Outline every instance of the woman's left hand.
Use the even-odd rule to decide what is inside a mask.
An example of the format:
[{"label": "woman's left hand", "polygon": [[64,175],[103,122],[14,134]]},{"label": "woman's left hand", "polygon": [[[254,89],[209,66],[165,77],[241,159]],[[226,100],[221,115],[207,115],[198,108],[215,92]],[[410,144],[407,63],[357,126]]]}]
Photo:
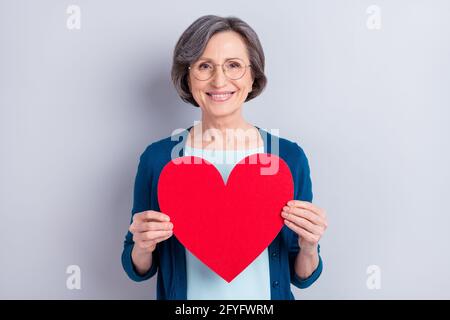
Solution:
[{"label": "woman's left hand", "polygon": [[295,200],[290,200],[283,209],[281,214],[287,227],[288,227],[298,235],[299,246],[302,250],[304,252],[312,253],[317,251],[318,243],[328,226],[327,216],[325,210],[321,209],[310,202]]}]

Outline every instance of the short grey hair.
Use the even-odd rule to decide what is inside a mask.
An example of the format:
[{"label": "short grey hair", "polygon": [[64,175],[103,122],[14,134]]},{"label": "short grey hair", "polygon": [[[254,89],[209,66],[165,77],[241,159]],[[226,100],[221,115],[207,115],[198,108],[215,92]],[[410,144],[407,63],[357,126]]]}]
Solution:
[{"label": "short grey hair", "polygon": [[214,15],[206,15],[199,18],[190,25],[184,32],[179,39],[174,49],[171,75],[174,86],[182,100],[197,107],[200,107],[192,95],[189,88],[188,81],[189,72],[188,67],[200,58],[210,38],[215,34],[224,31],[233,31],[241,35],[246,44],[251,67],[253,82],[252,90],[248,95],[245,101],[246,102],[258,96],[264,89],[268,80],[264,74],[265,58],[263,50],[257,34],[247,23],[236,17],[222,17]]}]

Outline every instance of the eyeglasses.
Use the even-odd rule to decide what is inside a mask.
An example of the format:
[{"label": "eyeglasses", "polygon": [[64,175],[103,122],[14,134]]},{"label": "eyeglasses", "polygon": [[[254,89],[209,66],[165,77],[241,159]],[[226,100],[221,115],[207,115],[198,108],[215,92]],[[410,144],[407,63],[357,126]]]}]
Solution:
[{"label": "eyeglasses", "polygon": [[247,67],[251,67],[251,65],[246,65],[242,60],[237,58],[233,58],[225,61],[225,63],[221,64],[214,64],[210,62],[205,61],[201,61],[197,62],[187,68],[192,72],[194,77],[198,80],[203,81],[209,80],[214,74],[216,70],[215,66],[222,66],[222,70],[226,77],[232,80],[237,80],[243,77],[246,73]]}]

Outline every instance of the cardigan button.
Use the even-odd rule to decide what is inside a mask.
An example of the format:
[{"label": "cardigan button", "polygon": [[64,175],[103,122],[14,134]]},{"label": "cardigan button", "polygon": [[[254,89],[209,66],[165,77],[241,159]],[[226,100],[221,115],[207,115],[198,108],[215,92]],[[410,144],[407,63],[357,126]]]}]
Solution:
[{"label": "cardigan button", "polygon": [[272,259],[276,259],[278,255],[278,251],[277,253],[276,251],[272,253]]},{"label": "cardigan button", "polygon": [[272,285],[274,286],[272,287],[278,287],[279,285],[279,281],[273,281]]}]

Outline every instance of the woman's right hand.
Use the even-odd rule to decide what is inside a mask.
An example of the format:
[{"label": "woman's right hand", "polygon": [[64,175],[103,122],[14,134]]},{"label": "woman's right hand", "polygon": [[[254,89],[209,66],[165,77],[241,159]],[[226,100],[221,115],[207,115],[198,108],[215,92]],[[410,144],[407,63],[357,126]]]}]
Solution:
[{"label": "woman's right hand", "polygon": [[142,253],[151,253],[156,249],[156,244],[170,238],[173,234],[173,225],[170,221],[170,217],[163,213],[157,211],[150,210],[137,213],[133,216],[133,221],[128,230],[133,234],[133,240],[135,243],[135,249]]}]

